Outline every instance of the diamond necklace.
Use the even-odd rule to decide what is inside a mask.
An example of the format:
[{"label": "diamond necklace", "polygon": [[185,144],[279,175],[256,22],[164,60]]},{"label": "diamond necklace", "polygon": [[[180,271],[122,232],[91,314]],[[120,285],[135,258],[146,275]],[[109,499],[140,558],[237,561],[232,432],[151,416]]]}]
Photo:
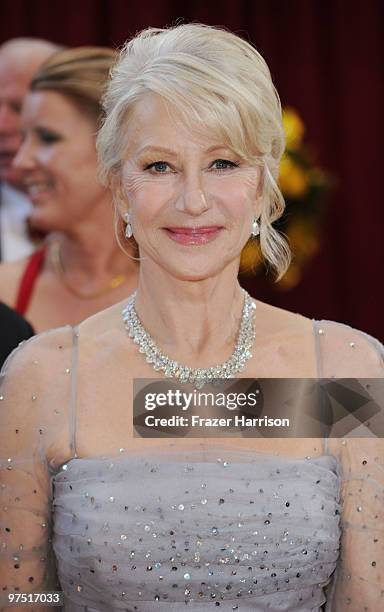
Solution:
[{"label": "diamond necklace", "polygon": [[251,349],[255,338],[254,320],[256,305],[246,291],[242,289],[244,296],[244,301],[240,326],[234,351],[229,359],[223,363],[205,369],[199,368],[192,368],[180,364],[162,352],[148,332],[143,327],[135,309],[136,291],[132,294],[122,312],[124,322],[129,336],[139,348],[139,352],[143,353],[147,362],[157,371],[163,371],[166,377],[178,379],[181,383],[192,383],[196,388],[200,388],[205,384],[215,379],[226,378],[233,378],[235,374],[243,370],[247,361],[252,357]]}]

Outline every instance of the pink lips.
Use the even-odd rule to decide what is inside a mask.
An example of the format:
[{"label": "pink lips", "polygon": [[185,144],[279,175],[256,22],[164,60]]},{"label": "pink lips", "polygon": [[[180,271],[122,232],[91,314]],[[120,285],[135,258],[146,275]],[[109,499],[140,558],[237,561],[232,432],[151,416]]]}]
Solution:
[{"label": "pink lips", "polygon": [[208,226],[206,227],[194,227],[196,228],[180,227],[164,228],[165,231],[171,239],[181,244],[188,245],[203,245],[215,239],[223,228],[219,226]]}]

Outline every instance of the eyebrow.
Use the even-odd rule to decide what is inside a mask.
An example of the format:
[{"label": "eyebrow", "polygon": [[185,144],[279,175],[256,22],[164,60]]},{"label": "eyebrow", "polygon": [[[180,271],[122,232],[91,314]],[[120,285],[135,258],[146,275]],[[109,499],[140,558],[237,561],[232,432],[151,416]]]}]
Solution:
[{"label": "eyebrow", "polygon": [[140,149],[139,150],[137,154],[140,155],[144,153],[151,152],[159,152],[165,153],[169,155],[176,155],[176,153],[170,149],[167,148],[162,146],[150,145],[146,145],[148,146],[145,146]]},{"label": "eyebrow", "polygon": [[[148,152],[165,153],[169,155],[176,156],[179,154],[177,152],[163,146],[148,145],[143,147],[138,151],[137,155],[140,155]],[[204,153],[211,153],[217,150],[225,150],[229,151],[231,150],[228,146],[224,145],[214,145],[207,149]]]}]

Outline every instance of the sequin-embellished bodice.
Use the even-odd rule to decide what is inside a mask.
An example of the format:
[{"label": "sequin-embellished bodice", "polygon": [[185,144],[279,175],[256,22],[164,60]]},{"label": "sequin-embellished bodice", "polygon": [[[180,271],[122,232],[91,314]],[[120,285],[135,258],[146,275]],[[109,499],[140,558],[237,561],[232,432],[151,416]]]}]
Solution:
[{"label": "sequin-embellished bodice", "polygon": [[215,459],[180,461],[157,458],[131,457],[112,459],[72,459],[54,478],[54,546],[61,585],[66,594],[65,612],[83,610],[104,612],[118,610],[149,612],[157,610],[219,610],[317,612],[325,601],[323,590],[336,566],[339,544],[339,488],[338,465],[335,458],[327,455],[307,460],[288,460],[280,457],[253,455],[249,452],[232,453],[229,461],[224,453]]},{"label": "sequin-embellished bodice", "polygon": [[[382,408],[376,413],[354,410],[345,417],[353,420],[350,437],[322,439],[219,439],[137,440],[132,434],[128,407],[132,384],[127,367],[125,332],[100,328],[100,319],[91,333],[66,327],[31,339],[11,357],[0,380],[0,610],[8,612],[9,597],[21,593],[38,593],[57,589],[65,591],[65,612],[127,612],[238,610],[242,612],[319,612],[325,602],[325,612],[377,612],[384,609],[383,569],[384,479],[383,438],[370,437],[370,423],[381,426],[384,418]],[[379,341],[359,331],[334,322],[313,322],[313,341],[318,377],[365,377],[382,380],[384,374],[384,348]],[[302,328],[299,316],[287,323],[285,336],[272,344],[274,377],[301,377],[301,365],[295,366],[301,344],[292,343],[291,326]]]}]

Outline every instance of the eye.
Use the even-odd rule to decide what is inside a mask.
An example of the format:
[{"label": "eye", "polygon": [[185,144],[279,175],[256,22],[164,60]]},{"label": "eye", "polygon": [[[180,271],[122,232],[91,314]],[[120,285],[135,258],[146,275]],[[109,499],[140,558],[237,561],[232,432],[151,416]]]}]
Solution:
[{"label": "eye", "polygon": [[170,166],[164,161],[158,161],[150,164],[145,167],[145,170],[153,170],[155,174],[156,173],[167,173],[167,169],[170,169]]},{"label": "eye", "polygon": [[61,137],[56,133],[50,130],[43,128],[37,128],[36,132],[39,139],[42,143],[47,144],[52,144],[61,140]]},{"label": "eye", "polygon": [[221,159],[217,159],[212,163],[211,167],[215,170],[221,171],[224,170],[233,168],[238,167],[238,164],[229,160]]},{"label": "eye", "polygon": [[22,102],[20,101],[16,101],[16,100],[10,102],[10,107],[13,112],[17,114],[20,114],[22,109]]}]

